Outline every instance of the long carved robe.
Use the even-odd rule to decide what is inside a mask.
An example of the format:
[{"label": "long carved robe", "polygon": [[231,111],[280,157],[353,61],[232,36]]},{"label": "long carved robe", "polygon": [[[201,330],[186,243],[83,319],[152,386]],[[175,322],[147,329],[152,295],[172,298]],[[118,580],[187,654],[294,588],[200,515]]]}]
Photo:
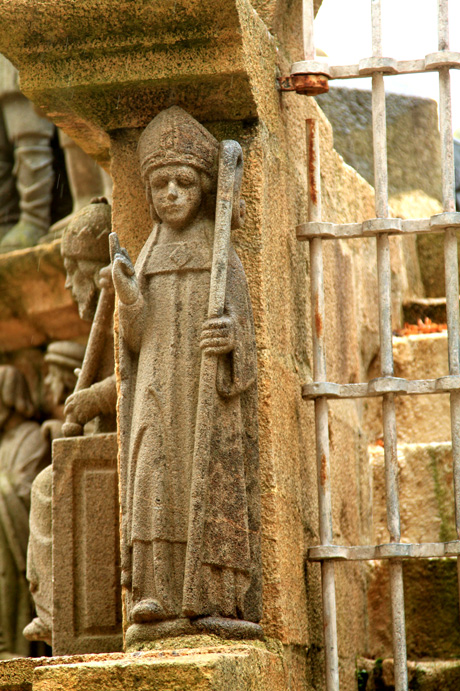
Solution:
[{"label": "long carved robe", "polygon": [[[233,317],[236,327],[236,345],[232,352],[219,358],[215,397],[208,417],[212,430],[204,502],[204,525],[197,526],[190,520],[190,497],[201,360],[199,342],[203,324],[207,317],[212,250],[212,228],[210,224],[198,239],[168,244],[161,244],[161,226],[154,228],[135,265],[140,287],[140,298],[132,305],[119,304],[121,397],[120,408],[122,508],[123,539],[122,560],[126,583],[131,582],[133,601],[149,597],[158,601],[171,616],[221,615],[259,622],[261,613],[258,459],[257,421],[256,358],[251,306],[244,272],[235,251],[231,248],[227,284],[225,312]],[[187,546],[195,529],[201,534],[198,572],[192,575],[193,591],[183,604],[183,589]],[[145,583],[145,571],[154,569],[150,585]]]},{"label": "long carved robe", "polygon": [[30,621],[31,611],[31,603],[28,585],[26,578],[26,557],[29,532],[29,510],[31,486],[35,477],[48,460],[47,445],[40,432],[39,426],[36,422],[26,421],[3,434],[0,441],[0,623],[3,649],[23,655],[29,654],[29,647],[22,635],[22,629]]}]

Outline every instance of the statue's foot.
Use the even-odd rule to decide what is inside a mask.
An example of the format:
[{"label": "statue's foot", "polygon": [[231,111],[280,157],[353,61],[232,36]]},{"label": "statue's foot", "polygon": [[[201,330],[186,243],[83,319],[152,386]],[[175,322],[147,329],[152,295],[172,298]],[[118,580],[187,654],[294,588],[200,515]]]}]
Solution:
[{"label": "statue's foot", "polygon": [[23,630],[23,634],[26,639],[30,641],[43,641],[51,646],[52,644],[52,631],[39,617],[35,617]]},{"label": "statue's foot", "polygon": [[168,614],[166,611],[158,601],[153,599],[143,599],[134,606],[131,612],[131,620],[135,623],[144,623],[148,622],[168,619]]},{"label": "statue's foot", "polygon": [[3,253],[28,247],[35,246],[41,237],[45,234],[46,230],[42,227],[28,221],[21,220],[11,228],[0,241],[0,252]]}]

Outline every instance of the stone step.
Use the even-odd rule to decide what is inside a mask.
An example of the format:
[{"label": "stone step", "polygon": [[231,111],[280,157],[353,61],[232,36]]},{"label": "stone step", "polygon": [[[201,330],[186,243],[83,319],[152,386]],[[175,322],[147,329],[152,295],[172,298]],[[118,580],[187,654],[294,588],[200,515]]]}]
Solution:
[{"label": "stone step", "polygon": [[[408,679],[410,691],[458,691],[460,687],[460,661],[408,661]],[[363,658],[358,658],[357,666],[358,691],[394,691],[395,685],[393,659],[380,659],[376,660]]]},{"label": "stone step", "polygon": [[[447,442],[427,444],[398,444],[400,509],[402,541],[415,543],[424,542],[443,542],[456,539],[454,512],[453,474],[451,444]],[[384,460],[384,448],[372,445],[369,449],[369,461],[371,465],[373,521],[373,538],[374,544],[389,542],[389,534],[386,527],[386,506]]]},{"label": "stone step", "polygon": [[[403,566],[408,656],[413,659],[430,658],[450,659],[460,656],[460,625],[458,609],[457,559],[422,559],[405,561]],[[432,444],[400,444],[398,450],[401,529],[403,542],[443,542],[456,539],[454,509],[451,444],[447,443]],[[392,657],[391,616],[388,563],[377,561],[368,564],[368,594],[369,648],[372,658]],[[369,447],[372,481],[373,529],[373,544],[389,542],[389,536],[386,526],[386,510],[384,466],[384,449],[380,447]]]},{"label": "stone step", "polygon": [[[395,397],[398,441],[424,443],[449,441],[451,437],[450,420],[450,403],[448,393],[416,396],[399,396]],[[435,379],[448,374],[447,332],[413,335],[393,338],[393,347],[395,376],[411,380],[418,379]],[[380,398],[366,400],[364,404],[364,426],[369,432],[370,440],[374,441],[382,436],[383,428]],[[379,375],[377,364],[375,370],[369,373],[369,378]]]}]

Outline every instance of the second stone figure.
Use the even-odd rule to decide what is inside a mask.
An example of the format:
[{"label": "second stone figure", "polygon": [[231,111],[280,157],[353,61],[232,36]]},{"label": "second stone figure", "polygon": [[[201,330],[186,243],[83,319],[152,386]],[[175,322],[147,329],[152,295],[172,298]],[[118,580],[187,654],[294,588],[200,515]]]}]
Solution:
[{"label": "second stone figure", "polygon": [[247,283],[241,263],[229,240],[231,228],[241,225],[244,205],[239,199],[242,173],[241,148],[234,142],[219,143],[208,131],[176,105],[155,117],[141,136],[138,149],[142,174],[154,226],[134,266],[112,236],[112,271],[119,304],[121,393],[119,417],[121,448],[120,476],[122,508],[122,573],[127,599],[128,625],[126,643],[129,650],[145,646],[149,640],[168,635],[210,632],[233,638],[261,637],[260,497],[258,467],[256,352],[252,313]]}]

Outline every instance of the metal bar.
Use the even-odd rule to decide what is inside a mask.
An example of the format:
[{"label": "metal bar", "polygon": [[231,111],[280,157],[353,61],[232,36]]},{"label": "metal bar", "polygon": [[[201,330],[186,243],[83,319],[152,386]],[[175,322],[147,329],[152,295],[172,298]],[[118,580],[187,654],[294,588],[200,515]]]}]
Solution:
[{"label": "metal bar", "polygon": [[370,237],[377,237],[382,234],[395,235],[424,234],[422,233],[444,232],[446,228],[453,228],[460,229],[460,212],[449,212],[434,215],[430,218],[414,219],[386,218],[369,219],[361,223],[336,224],[328,222],[310,222],[301,224],[296,227],[297,239],[301,241],[311,240],[317,237],[324,240],[331,239],[350,239]]},{"label": "metal bar", "polygon": [[313,400],[318,398],[333,399],[355,399],[381,396],[385,394],[391,394],[399,396],[405,396],[455,393],[460,390],[460,375],[448,375],[437,379],[427,380],[410,380],[394,377],[382,377],[367,382],[352,384],[339,384],[332,382],[313,382],[302,386],[302,397],[307,400]]},{"label": "metal bar", "polygon": [[[372,104],[375,204],[376,216],[382,218],[388,217],[388,183],[386,137],[385,91],[383,73],[375,72],[372,76]],[[398,480],[397,439],[394,393],[384,393],[382,403],[387,514],[387,524],[392,542],[400,542],[400,522]],[[389,236],[385,233],[377,236],[377,260],[379,303],[380,354],[382,376],[391,378],[394,374],[391,319],[391,274]],[[402,562],[390,562],[390,590],[391,596],[395,691],[408,691],[403,580]],[[372,0],[372,41],[373,57],[382,56],[381,17],[381,0]]]},{"label": "metal bar", "polygon": [[377,62],[375,58],[363,58],[358,64],[344,65],[329,65],[324,61],[308,60],[300,61],[293,64],[291,68],[291,75],[302,74],[326,74],[329,80],[367,78],[375,72],[382,72],[388,76],[434,72],[443,67],[448,67],[452,69],[460,69],[460,53],[446,50],[429,54],[422,58],[411,60],[398,60],[391,58],[382,58]]},{"label": "metal bar", "polygon": [[[444,247],[446,295],[446,305],[448,332],[449,373],[457,376],[460,372],[459,351],[459,291],[458,268],[458,249],[455,228],[450,227],[445,230]],[[450,74],[448,66],[439,70],[439,88],[442,178],[443,194],[443,211],[455,211],[455,181],[452,124]],[[458,537],[460,535],[460,392],[452,392],[450,399],[452,449],[456,528]],[[449,40],[448,0],[438,0],[438,50],[449,50]],[[460,558],[457,562],[459,596],[460,598]]]},{"label": "metal bar", "polygon": [[303,0],[302,5],[303,42],[303,45],[305,60],[314,60],[316,55],[314,39],[314,4],[313,0]]},{"label": "metal bar", "polygon": [[459,557],[460,553],[460,539],[445,543],[390,543],[378,545],[347,546],[343,545],[316,546],[308,549],[307,558],[311,561],[324,561],[328,560],[341,561],[352,561],[377,560],[435,558]]},{"label": "metal bar", "polygon": [[[326,399],[316,399],[315,405],[316,452],[320,540],[322,544],[331,544],[333,538],[332,525],[332,513],[330,479],[330,459],[328,417],[328,403]],[[314,379],[321,382],[326,380],[326,358],[324,332],[325,317],[322,242],[319,238],[310,241],[311,308],[312,312],[313,356]],[[339,684],[335,582],[334,563],[330,562],[321,564],[323,613],[323,623],[326,671],[326,691],[339,691]],[[321,190],[319,136],[319,125],[317,120],[307,120],[309,219],[316,222],[321,220]]]}]

